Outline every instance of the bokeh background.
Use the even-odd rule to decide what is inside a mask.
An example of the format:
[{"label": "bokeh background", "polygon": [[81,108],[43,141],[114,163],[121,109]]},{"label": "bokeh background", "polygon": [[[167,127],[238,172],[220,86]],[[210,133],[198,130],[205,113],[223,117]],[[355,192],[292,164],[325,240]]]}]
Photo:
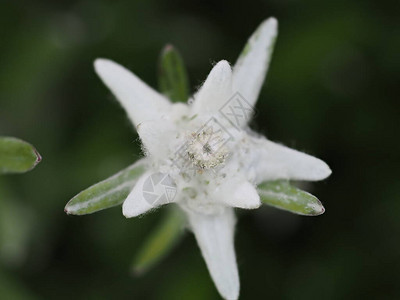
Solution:
[{"label": "bokeh background", "polygon": [[173,43],[183,55],[190,75],[192,92],[204,80],[213,62],[224,59],[234,62],[248,37],[264,18],[275,15],[279,20],[280,31],[267,80],[257,105],[258,115],[252,126],[272,139],[322,158],[333,168],[333,175],[326,181],[305,186],[320,198],[327,211],[320,217],[301,217],[267,207],[254,211],[240,213],[236,236],[236,247],[241,279],[241,299],[400,299],[400,250],[399,117],[399,64],[400,34],[398,1],[337,1],[299,0],[213,1],[156,0],[124,1],[87,0],[71,1],[20,1],[2,0],[0,7],[0,135],[16,136],[35,144],[44,159],[32,173],[0,177],[0,299],[219,299],[194,239],[190,232],[165,260],[143,277],[135,277],[129,272],[132,259],[143,241],[164,213],[163,209],[139,219],[124,219],[119,207],[82,217],[67,216],[62,210],[66,202],[81,190],[123,168],[141,156],[137,138],[123,111],[94,73],[92,63],[97,56],[111,58],[128,67],[153,87],[157,86],[156,70],[159,53],[166,43]]}]

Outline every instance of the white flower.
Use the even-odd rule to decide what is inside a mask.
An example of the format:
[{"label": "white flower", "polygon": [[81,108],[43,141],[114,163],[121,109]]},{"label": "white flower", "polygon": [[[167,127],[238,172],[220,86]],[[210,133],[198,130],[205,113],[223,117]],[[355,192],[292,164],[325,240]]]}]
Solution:
[{"label": "white flower", "polygon": [[[227,61],[222,60],[214,66],[203,85],[187,104],[179,103],[172,103],[165,97],[148,86],[128,70],[110,60],[97,59],[95,63],[96,72],[124,107],[137,130],[142,142],[148,171],[143,174],[123,204],[123,214],[128,218],[143,214],[155,208],[143,196],[143,184],[150,175],[158,172],[170,175],[177,187],[177,193],[173,200],[186,214],[190,228],[194,233],[208,268],[219,292],[225,299],[237,299],[239,294],[239,280],[234,248],[234,236],[235,218],[233,208],[253,209],[260,206],[260,198],[256,189],[256,185],[264,181],[280,179],[309,180],[321,180],[330,175],[331,171],[323,161],[311,156],[272,142],[250,130],[247,124],[249,118],[245,115],[256,102],[267,71],[277,30],[277,22],[273,17],[261,24],[246,46],[245,52],[232,68]],[[232,97],[238,97],[246,107],[241,110],[243,115],[224,114],[220,111]],[[164,204],[169,201],[165,201],[157,204]]]}]

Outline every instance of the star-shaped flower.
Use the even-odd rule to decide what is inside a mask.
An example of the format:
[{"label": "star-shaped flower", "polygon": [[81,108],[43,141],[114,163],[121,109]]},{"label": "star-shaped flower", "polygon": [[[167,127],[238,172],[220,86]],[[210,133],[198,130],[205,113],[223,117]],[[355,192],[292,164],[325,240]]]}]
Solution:
[{"label": "star-shaped flower", "polygon": [[[125,109],[140,137],[145,155],[140,163],[146,170],[139,178],[123,204],[123,213],[127,218],[136,217],[167,203],[174,203],[183,211],[187,218],[189,228],[193,231],[210,273],[220,294],[227,299],[237,299],[239,295],[239,278],[234,248],[235,208],[250,209],[258,208],[261,204],[257,186],[264,182],[270,182],[276,180],[306,180],[313,181],[325,179],[331,174],[331,170],[323,161],[311,156],[275,143],[249,129],[248,123],[265,78],[277,32],[277,22],[273,17],[262,23],[249,40],[242,54],[232,68],[225,59],[216,64],[199,90],[185,103],[173,103],[165,96],[154,90],[125,68],[110,60],[100,59],[95,60],[95,70],[106,85],[113,93]],[[313,207],[317,214],[324,212],[322,207]]]}]

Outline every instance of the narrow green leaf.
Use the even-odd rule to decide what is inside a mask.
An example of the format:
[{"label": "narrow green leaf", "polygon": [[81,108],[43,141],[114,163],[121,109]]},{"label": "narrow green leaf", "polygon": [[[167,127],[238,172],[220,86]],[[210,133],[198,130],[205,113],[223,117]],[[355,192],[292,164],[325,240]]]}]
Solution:
[{"label": "narrow green leaf", "polygon": [[160,91],[168,97],[174,102],[185,102],[189,99],[189,94],[188,79],[186,69],[182,58],[178,51],[171,45],[167,45],[164,49],[161,54],[159,66],[159,85]]},{"label": "narrow green leaf", "polygon": [[143,274],[159,262],[176,246],[183,236],[184,218],[180,210],[175,207],[170,207],[170,208],[162,221],[158,225],[154,231],[144,243],[134,260],[132,268],[135,274]]},{"label": "narrow green leaf", "polygon": [[145,161],[142,159],[125,169],[107,179],[96,184],[83,191],[70,200],[64,209],[67,214],[80,215],[89,214],[121,204],[126,198],[140,176],[145,170]]},{"label": "narrow green leaf", "polygon": [[257,187],[262,203],[273,206],[277,208],[289,211],[296,214],[314,216],[322,214],[325,210],[320,201],[316,197],[289,184],[289,182],[284,180],[279,180],[277,181],[271,181],[262,183]]},{"label": "narrow green leaf", "polygon": [[22,173],[30,170],[36,166],[41,160],[41,156],[32,145],[22,140],[12,137],[0,137],[0,174],[9,173]]}]

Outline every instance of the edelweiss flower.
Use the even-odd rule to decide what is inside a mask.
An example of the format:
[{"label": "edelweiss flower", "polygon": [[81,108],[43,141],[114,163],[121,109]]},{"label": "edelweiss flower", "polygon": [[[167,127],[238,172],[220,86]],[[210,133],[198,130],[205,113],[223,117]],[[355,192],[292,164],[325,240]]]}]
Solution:
[{"label": "edelweiss flower", "polygon": [[[273,46],[277,33],[277,20],[270,18],[261,24],[249,41],[245,49],[246,54],[241,56],[233,67],[225,60],[218,62],[213,68],[202,86],[187,103],[172,103],[165,97],[148,86],[128,70],[110,60],[97,59],[95,63],[96,72],[121,103],[139,134],[146,156],[143,161],[147,171],[141,176],[123,204],[123,214],[128,218],[141,215],[161,205],[172,202],[176,204],[187,216],[189,226],[196,238],[210,273],[220,294],[227,299],[237,299],[239,294],[239,279],[234,247],[235,208],[250,209],[258,208],[261,204],[256,188],[261,182],[284,179],[320,181],[330,175],[331,171],[323,161],[311,156],[272,142],[254,132],[247,126],[251,113],[259,94],[268,68]],[[176,196],[151,201],[142,190],[147,180],[154,174],[165,174],[176,188]]]}]

